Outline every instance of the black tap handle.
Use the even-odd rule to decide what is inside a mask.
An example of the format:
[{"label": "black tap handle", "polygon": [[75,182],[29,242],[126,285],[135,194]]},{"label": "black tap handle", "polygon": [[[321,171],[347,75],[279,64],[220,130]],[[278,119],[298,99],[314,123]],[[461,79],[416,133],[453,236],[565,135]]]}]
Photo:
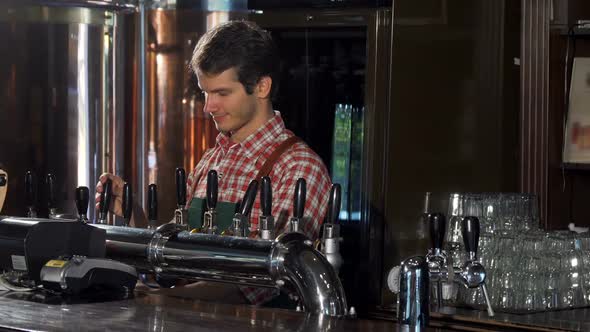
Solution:
[{"label": "black tap handle", "polygon": [[340,184],[333,184],[331,188],[330,193],[328,204],[327,218],[326,222],[336,224],[339,220],[339,216],[341,205],[341,188]]},{"label": "black tap handle", "polygon": [[262,214],[264,216],[272,216],[272,192],[271,181],[269,176],[262,177],[262,181],[260,195],[260,199]]},{"label": "black tap handle", "polygon": [[446,218],[444,214],[438,213],[427,213],[427,220],[429,224],[430,230],[431,247],[434,249],[442,249],[446,228]]},{"label": "black tap handle", "polygon": [[304,209],[306,198],[306,180],[300,177],[297,181],[295,190],[294,201],[294,209],[293,213],[295,217],[300,219],[303,218],[304,213]]},{"label": "black tap handle", "polygon": [[35,177],[33,172],[29,170],[29,171],[26,172],[25,177],[25,203],[27,207],[31,207],[35,205],[36,197],[36,188]]},{"label": "black tap handle", "polygon": [[47,198],[47,202],[48,208],[52,209],[56,207],[55,192],[55,176],[52,174],[47,174],[46,179]]},{"label": "black tap handle", "polygon": [[215,209],[216,207],[218,196],[218,176],[217,171],[213,170],[209,170],[207,177],[207,186],[206,190],[207,206],[208,209]]},{"label": "black tap handle", "polygon": [[148,220],[157,220],[158,211],[157,194],[157,185],[155,184],[150,184],[148,187]]},{"label": "black tap handle", "polygon": [[130,220],[132,212],[132,207],[133,201],[131,187],[129,183],[125,182],[123,188],[122,198],[122,202],[123,216],[125,220]]},{"label": "black tap handle", "polygon": [[252,207],[256,198],[256,196],[258,188],[258,181],[254,180],[252,180],[249,185],[240,205],[240,207],[238,213],[244,216],[245,216],[249,215]]},{"label": "black tap handle", "polygon": [[112,181],[111,179],[107,179],[104,184],[103,186],[103,190],[101,194],[101,199],[99,205],[99,212],[105,216],[108,213],[110,205],[112,194]]},{"label": "black tap handle", "polygon": [[478,244],[480,232],[480,225],[478,217],[468,216],[463,218],[462,223],[462,235],[466,251],[469,253],[471,252],[477,255]]},{"label": "black tap handle", "polygon": [[177,205],[180,207],[185,207],[186,203],[186,173],[184,168],[176,168],[176,173],[175,171],[176,179],[176,187],[177,201]]},{"label": "black tap handle", "polygon": [[84,186],[81,186],[75,189],[75,200],[77,211],[78,211],[78,215],[86,215],[87,213],[89,203],[89,199],[90,195],[89,192],[89,188]]}]

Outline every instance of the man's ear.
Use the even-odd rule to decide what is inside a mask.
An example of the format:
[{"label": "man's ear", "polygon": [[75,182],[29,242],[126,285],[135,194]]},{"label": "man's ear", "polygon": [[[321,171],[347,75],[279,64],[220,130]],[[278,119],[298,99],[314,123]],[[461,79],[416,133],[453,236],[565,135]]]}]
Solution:
[{"label": "man's ear", "polygon": [[255,88],[255,92],[258,98],[260,98],[265,99],[270,98],[270,94],[272,85],[272,78],[269,76],[262,76],[259,80]]}]

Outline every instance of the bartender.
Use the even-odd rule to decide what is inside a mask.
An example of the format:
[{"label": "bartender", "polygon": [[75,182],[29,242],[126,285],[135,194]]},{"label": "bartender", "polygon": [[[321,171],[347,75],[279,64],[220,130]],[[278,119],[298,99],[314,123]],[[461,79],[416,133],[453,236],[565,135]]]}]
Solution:
[{"label": "bartender", "polygon": [[[270,34],[253,23],[244,21],[229,21],[206,32],[196,45],[191,61],[191,68],[198,79],[198,83],[205,99],[204,112],[211,116],[219,132],[214,147],[207,150],[187,179],[187,207],[206,198],[207,176],[210,169],[218,173],[219,202],[235,203],[242,199],[250,182],[258,176],[261,169],[270,169],[268,175],[272,182],[272,213],[275,217],[278,234],[288,230],[287,219],[293,215],[293,203],[296,181],[300,178],[306,179],[307,195],[305,206],[305,214],[300,230],[311,239],[317,239],[321,224],[326,213],[331,182],[326,167],[316,153],[306,144],[286,128],[279,112],[273,110],[272,101],[278,90],[279,55]],[[262,304],[277,296],[277,290],[200,282],[171,290],[184,295],[190,292],[196,298],[236,303]],[[123,181],[120,177],[110,174],[102,174],[97,185],[96,201],[98,206],[103,183],[109,178],[113,181],[113,197],[110,209],[115,214],[122,215],[121,200]],[[257,231],[260,212],[260,198],[258,194],[251,213],[251,229]],[[144,214],[136,206],[131,223],[137,227],[145,227],[147,222]],[[276,150],[283,151],[278,155],[272,152]]]}]

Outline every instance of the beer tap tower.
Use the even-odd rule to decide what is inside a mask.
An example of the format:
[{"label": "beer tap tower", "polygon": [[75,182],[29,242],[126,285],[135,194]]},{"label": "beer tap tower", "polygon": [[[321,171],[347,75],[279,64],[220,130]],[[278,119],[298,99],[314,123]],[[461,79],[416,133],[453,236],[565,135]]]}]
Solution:
[{"label": "beer tap tower", "polygon": [[402,262],[399,274],[398,319],[399,324],[414,326],[426,326],[429,320],[430,312],[430,282],[434,280],[438,285],[437,296],[440,304],[441,295],[440,286],[442,282],[456,281],[468,288],[474,288],[481,287],[486,303],[489,317],[495,316],[491,306],[485,282],[486,270],[477,259],[477,247],[479,239],[479,220],[475,217],[464,217],[462,221],[462,234],[468,258],[460,267],[452,267],[447,258],[446,254],[442,249],[446,220],[443,214],[434,213],[427,216],[430,225],[432,248],[427,256],[416,256],[408,258]]},{"label": "beer tap tower", "polygon": [[[269,238],[249,238],[250,230],[249,216],[257,195],[258,181],[251,181],[230,228],[224,236],[187,231],[184,226],[174,223],[164,223],[158,228],[156,184],[151,184],[148,189],[148,229],[110,225],[105,224],[108,210],[112,184],[105,184],[104,195],[99,203],[101,222],[91,225],[85,222],[89,197],[88,188],[82,187],[76,190],[77,221],[72,219],[55,221],[49,219],[0,216],[0,235],[12,240],[0,242],[0,268],[14,270],[11,258],[18,254],[34,264],[28,264],[27,274],[33,283],[41,282],[40,271],[47,261],[61,257],[85,256],[84,260],[76,259],[74,263],[82,261],[95,267],[105,267],[109,260],[117,261],[123,272],[130,270],[131,279],[138,275],[154,275],[158,283],[180,279],[222,282],[245,286],[275,288],[290,287],[296,291],[301,302],[301,309],[311,313],[340,317],[349,315],[345,293],[337,273],[324,254],[314,248],[312,241],[301,232],[285,232],[274,238],[272,230],[270,179],[262,179],[262,215],[267,223],[259,237]],[[300,226],[305,200],[305,181],[300,179],[297,186],[294,216],[295,225]],[[217,201],[216,174],[211,172],[209,178],[211,185],[208,191],[208,208],[214,210]],[[127,226],[131,215],[131,193],[127,184],[123,189],[123,213]],[[51,282],[50,274],[45,272],[43,282]],[[61,275],[61,271],[53,270],[53,276]],[[63,234],[71,234],[65,240]],[[12,243],[23,244],[16,247]]]}]

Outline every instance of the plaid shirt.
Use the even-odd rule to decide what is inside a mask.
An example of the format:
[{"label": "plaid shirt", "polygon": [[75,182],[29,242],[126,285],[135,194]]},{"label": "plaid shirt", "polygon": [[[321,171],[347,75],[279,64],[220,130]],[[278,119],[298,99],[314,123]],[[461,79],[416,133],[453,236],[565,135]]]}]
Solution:
[{"label": "plaid shirt", "polygon": [[[217,137],[216,146],[206,151],[199,163],[189,175],[187,181],[187,201],[189,206],[193,196],[206,198],[206,175],[211,168],[218,172],[218,201],[237,202],[242,199],[249,184],[257,175],[259,170],[276,147],[294,134],[286,129],[279,112],[275,112],[274,116],[263,126],[240,143],[234,143],[227,134],[220,133]],[[298,142],[284,152],[274,165],[269,175],[272,185],[272,214],[275,218],[276,225],[285,225],[279,233],[287,231],[289,226],[287,221],[293,214],[294,196],[296,181],[300,178],[305,178],[307,192],[303,220],[300,226],[301,231],[313,240],[317,238],[326,212],[331,183],[327,169],[317,154],[303,142]],[[274,289],[247,287],[241,287],[244,294],[252,304],[261,304],[271,299],[278,294]],[[257,195],[250,217],[252,231],[257,230],[260,213],[260,195]]]}]

